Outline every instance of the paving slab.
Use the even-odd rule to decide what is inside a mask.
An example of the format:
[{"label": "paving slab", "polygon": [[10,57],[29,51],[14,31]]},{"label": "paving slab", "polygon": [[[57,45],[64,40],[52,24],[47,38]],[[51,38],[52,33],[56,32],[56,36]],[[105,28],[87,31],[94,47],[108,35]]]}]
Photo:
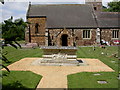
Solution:
[{"label": "paving slab", "polygon": [[41,58],[25,58],[23,59],[22,59],[8,66],[9,69],[11,70],[26,71],[31,71],[35,73],[43,76],[43,77],[39,83],[37,87],[38,88],[67,88],[67,75],[76,73],[81,72],[102,72],[100,71],[109,72],[114,72],[114,70],[109,67],[99,60],[97,59],[90,59],[78,58],[85,61],[88,65],[86,66],[44,66],[36,65],[32,65],[33,62],[38,59],[43,59]]}]

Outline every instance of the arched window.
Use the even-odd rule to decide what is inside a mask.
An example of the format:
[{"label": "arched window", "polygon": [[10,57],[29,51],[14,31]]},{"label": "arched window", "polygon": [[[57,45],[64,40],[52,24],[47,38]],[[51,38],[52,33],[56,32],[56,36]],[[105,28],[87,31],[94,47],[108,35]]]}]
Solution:
[{"label": "arched window", "polygon": [[35,25],[35,34],[38,33],[38,28],[39,24],[37,22]]}]

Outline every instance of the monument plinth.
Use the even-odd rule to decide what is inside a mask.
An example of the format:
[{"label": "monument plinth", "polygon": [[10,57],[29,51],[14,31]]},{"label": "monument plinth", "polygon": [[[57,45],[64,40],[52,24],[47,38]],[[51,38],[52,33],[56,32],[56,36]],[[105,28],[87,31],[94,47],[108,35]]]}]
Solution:
[{"label": "monument plinth", "polygon": [[75,47],[64,47],[50,46],[44,46],[40,48],[43,50],[43,59],[46,60],[55,60],[59,61],[68,60],[77,60],[77,54],[76,56],[77,48]]},{"label": "monument plinth", "polygon": [[43,57],[40,59],[39,59],[32,63],[32,65],[36,65],[47,66],[72,66],[70,65],[75,66],[81,66],[85,65],[83,60],[77,60],[77,54],[76,56],[77,48],[75,47],[64,47],[50,46],[41,46],[43,47],[39,47],[43,50]]}]

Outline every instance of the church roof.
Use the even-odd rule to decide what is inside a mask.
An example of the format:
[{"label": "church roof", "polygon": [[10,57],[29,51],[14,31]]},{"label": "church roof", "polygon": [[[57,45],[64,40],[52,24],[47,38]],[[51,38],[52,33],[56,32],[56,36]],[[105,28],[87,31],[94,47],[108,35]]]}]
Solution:
[{"label": "church roof", "polygon": [[39,17],[46,16],[47,18],[47,28],[64,28],[62,27],[67,28],[90,28],[88,27],[92,28],[96,28],[97,26],[91,6],[82,4],[83,5],[79,4],[74,4],[76,5],[72,4],[74,5],[31,5],[28,11],[27,17]]},{"label": "church roof", "polygon": [[96,27],[105,28],[115,28],[119,27],[118,22],[118,13],[112,12],[96,12],[96,13],[94,12],[92,7],[90,6],[92,5],[80,4],[64,4],[60,5],[59,4],[55,5],[31,5],[29,8],[27,15],[27,17],[47,17],[46,28],[98,28]]},{"label": "church roof", "polygon": [[120,16],[119,18],[120,14],[117,12],[98,12],[96,13],[97,17],[97,21],[100,28],[118,28],[120,24],[118,21],[119,19],[120,21]]}]

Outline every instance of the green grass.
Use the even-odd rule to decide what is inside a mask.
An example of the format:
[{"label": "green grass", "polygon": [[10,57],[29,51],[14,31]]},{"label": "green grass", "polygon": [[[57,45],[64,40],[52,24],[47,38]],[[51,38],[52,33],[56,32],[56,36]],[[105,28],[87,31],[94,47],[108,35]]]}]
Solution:
[{"label": "green grass", "polygon": [[[20,88],[20,90],[26,89],[25,90],[29,88],[35,88],[38,83],[42,77],[41,76],[28,71],[12,71],[8,74],[6,75],[8,76],[4,76],[7,72],[3,71],[3,78],[2,77],[3,82],[2,80],[3,90],[5,90],[3,89],[8,90],[10,88]],[[4,48],[3,51],[3,52],[7,52],[8,53],[4,56],[9,60],[9,63],[7,63],[3,62],[4,65],[6,66],[11,64],[21,59],[28,57],[42,57],[42,50],[40,48],[32,49],[16,49],[13,47],[8,46]]]},{"label": "green grass", "polygon": [[13,47],[8,46],[4,48],[3,51],[4,52],[8,51],[6,52],[8,53],[4,56],[9,60],[10,63],[6,63],[4,62],[2,63],[6,66],[11,64],[21,59],[28,57],[42,57],[42,50],[40,48],[32,49],[16,49]]},{"label": "green grass", "polygon": [[2,84],[2,89],[5,90],[14,90],[16,88],[20,90],[35,89],[37,86],[42,77],[43,76],[41,76],[29,71],[12,71],[9,73],[5,71],[3,71],[3,74],[2,81],[3,79]]},{"label": "green grass", "polygon": [[[101,47],[96,47],[96,49],[94,52],[93,47],[79,47],[77,54],[77,57],[82,58],[95,58],[100,60],[104,63],[106,64],[113,69],[117,71],[118,71],[118,58],[114,57],[110,57],[111,55],[117,53],[118,51],[118,47],[116,46],[112,46],[110,47],[106,47],[106,49],[100,48]],[[115,61],[115,63],[110,62],[112,61]],[[104,54],[103,55],[101,54],[103,51]]]},{"label": "green grass", "polygon": [[[113,46],[111,47],[106,47],[106,49],[100,48],[101,47],[96,47],[96,49],[94,52],[92,47],[79,47],[78,52],[77,50],[77,54],[78,58],[95,58],[100,60],[104,63],[116,71],[114,72],[97,72],[102,74],[100,75],[102,76],[93,76],[93,72],[83,72],[75,74],[69,75],[68,75],[67,79],[68,77],[68,87],[71,88],[114,88],[118,87],[117,72],[118,74],[118,59],[114,57],[109,57],[113,54],[118,52],[118,47]],[[23,58],[30,57],[41,57],[43,53],[42,54],[42,50],[38,48],[34,49],[16,49],[12,47],[6,47],[2,50],[5,52],[6,51],[9,53],[6,56],[10,62],[11,63],[4,63],[6,66],[15,62],[16,61],[17,61]],[[98,85],[97,80],[105,80],[109,83],[107,84],[99,84]],[[17,79],[19,76],[19,75],[15,75]],[[103,55],[100,53],[104,52],[104,54]],[[115,63],[110,62],[112,61],[115,61]],[[13,78],[14,83],[16,83],[16,82]],[[9,80],[11,79],[8,79],[9,83],[10,82]],[[26,81],[28,80],[24,80],[22,81]],[[4,81],[5,83],[8,81]],[[23,77],[24,79],[24,74]],[[9,77],[11,78],[10,75]],[[13,71],[12,73],[14,73]],[[19,73],[21,73],[20,71]]]},{"label": "green grass", "polygon": [[[79,49],[77,53],[77,56],[80,58],[95,58],[100,60],[104,63],[110,67],[116,71],[114,72],[84,72],[73,74],[67,76],[68,80],[68,87],[71,88],[118,88],[118,78],[117,80],[118,74],[118,58],[114,57],[109,57],[113,54],[118,52],[118,48],[117,46],[113,46],[111,47],[106,47],[106,49],[100,48],[101,47],[96,47],[96,48],[95,52],[92,47],[79,47]],[[97,80],[105,80],[109,83],[105,84],[99,84],[98,85]],[[95,73],[99,73],[102,75],[98,76],[94,76],[93,74]],[[115,63],[110,62],[112,61],[115,61]],[[103,52],[104,54],[102,55],[101,53]]]},{"label": "green grass", "polygon": [[[81,73],[74,74],[72,75],[68,75],[68,88],[118,88],[118,81],[116,77],[118,75],[116,73],[112,72],[108,73],[110,72],[97,72],[98,73],[102,74],[98,76],[94,76],[93,74],[97,73],[95,72],[83,72]],[[99,80],[104,80],[108,82],[107,84],[98,84],[97,81]]]}]

